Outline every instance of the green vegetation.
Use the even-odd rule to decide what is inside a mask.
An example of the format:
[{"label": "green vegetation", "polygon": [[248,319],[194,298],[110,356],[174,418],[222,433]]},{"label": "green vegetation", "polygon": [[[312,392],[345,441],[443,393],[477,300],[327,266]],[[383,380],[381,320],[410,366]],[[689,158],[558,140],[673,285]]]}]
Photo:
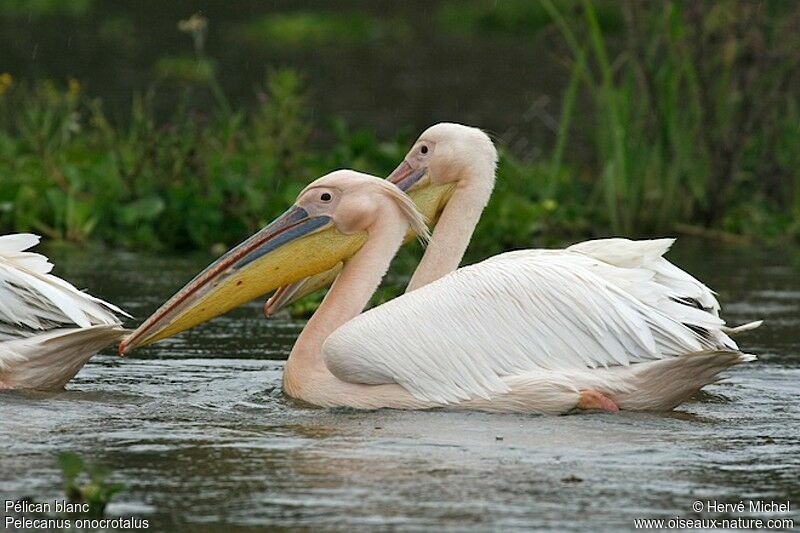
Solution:
[{"label": "green vegetation", "polygon": [[335,125],[337,148],[318,152],[308,147],[310,128],[301,79],[295,72],[272,71],[258,96],[259,103],[251,114],[229,111],[224,104],[206,113],[188,105],[192,94],[188,93],[169,120],[161,125],[155,120],[152,91],[135,96],[127,125],[115,127],[103,112],[100,102],[83,94],[78,83],[73,80],[66,89],[47,82],[36,86],[12,85],[0,98],[0,175],[7,177],[0,181],[0,226],[3,230],[36,231],[51,238],[83,242],[92,238],[127,247],[207,248],[217,243],[232,244],[262,225],[288,205],[307,182],[333,168],[352,166],[384,174],[404,155],[400,144],[381,145],[363,132],[350,133],[342,124]]},{"label": "green vegetation", "polygon": [[[437,27],[446,32],[470,38],[476,34],[489,34],[507,36],[534,36],[552,23],[551,15],[541,2],[528,0],[481,0],[475,1],[451,0],[440,4],[435,13],[435,20]],[[596,5],[598,21],[605,32],[616,33],[623,29],[624,23],[618,4],[614,2],[601,2]],[[579,7],[579,0],[563,0],[558,4],[563,11],[572,11]]]},{"label": "green vegetation", "polygon": [[375,40],[388,38],[401,39],[409,33],[403,20],[390,20],[373,17],[357,12],[326,12],[296,11],[265,15],[254,20],[246,25],[242,36],[252,42],[282,46],[311,48],[330,45],[341,46],[365,45]]},{"label": "green vegetation", "polygon": [[78,16],[83,15],[91,9],[92,5],[92,0],[71,0],[67,2],[60,0],[3,0],[2,12],[22,18],[61,15]]},{"label": "green vegetation", "polygon": [[210,60],[198,60],[190,56],[166,56],[159,59],[155,66],[155,73],[159,78],[198,83],[207,83],[213,79],[215,70],[214,65]]},{"label": "green vegetation", "polygon": [[[560,118],[552,145],[541,159],[525,162],[502,146],[496,191],[471,246],[472,258],[551,239],[580,238],[613,233],[634,236],[673,234],[677,232],[784,239],[800,236],[800,106],[797,73],[800,60],[800,34],[791,30],[800,18],[800,6],[781,2],[653,3],[625,2],[614,8],[586,1],[529,3],[510,1],[464,3],[467,22],[454,32],[544,33],[569,76],[560,101]],[[177,26],[193,40],[194,55],[160,57],[154,66],[159,83],[135,95],[129,112],[120,120],[111,120],[100,101],[85,92],[78,81],[29,83],[0,73],[0,231],[36,231],[50,238],[81,242],[96,240],[127,248],[186,249],[228,246],[244,238],[285,208],[306,183],[334,168],[350,167],[385,176],[401,159],[417,132],[406,129],[396,139],[380,140],[370,131],[353,131],[339,119],[326,123],[313,119],[304,75],[293,69],[271,70],[249,105],[233,106],[220,86],[215,62],[205,54],[207,19],[195,15]],[[350,45],[348,39],[372,38],[382,31],[371,18],[298,12],[258,18],[247,27],[261,38],[298,46]],[[156,112],[155,98],[166,80],[182,94],[168,116]],[[448,24],[456,4],[444,3],[438,7],[436,24]],[[337,39],[345,25],[351,37]]]},{"label": "green vegetation", "polygon": [[[554,173],[561,167],[564,146],[582,87],[593,116],[588,136],[595,149],[594,173],[598,180],[598,192],[603,198],[606,222],[613,232],[631,234],[673,231],[677,222],[691,222],[732,232],[769,236],[799,233],[797,196],[800,189],[800,170],[796,163],[800,130],[797,67],[800,62],[800,37],[794,29],[800,18],[798,7],[771,3],[773,7],[793,8],[770,13],[765,5],[736,2],[698,3],[663,2],[656,10],[634,1],[622,4],[626,23],[625,43],[614,56],[592,2],[583,0],[580,11],[571,20],[549,0],[542,0],[571,52],[571,79],[564,98],[559,135],[553,157]],[[776,213],[795,213],[783,217]]]},{"label": "green vegetation", "polygon": [[125,489],[124,485],[116,483],[109,483],[107,480],[109,473],[107,469],[96,465],[87,465],[78,454],[71,452],[59,453],[58,461],[61,468],[64,481],[64,494],[71,503],[82,504],[88,504],[88,515],[94,517],[102,517],[108,504],[114,495]]}]

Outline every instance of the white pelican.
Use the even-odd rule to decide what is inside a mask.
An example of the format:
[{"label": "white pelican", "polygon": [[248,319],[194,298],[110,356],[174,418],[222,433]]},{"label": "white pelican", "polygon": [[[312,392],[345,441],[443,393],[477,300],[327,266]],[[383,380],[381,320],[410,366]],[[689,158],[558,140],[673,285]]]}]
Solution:
[{"label": "white pelican", "polygon": [[62,388],[94,354],[103,348],[116,343],[128,332],[121,327],[119,316],[129,316],[117,307],[78,290],[66,281],[50,274],[53,266],[43,255],[25,251],[39,243],[39,237],[31,234],[0,235],[0,389],[23,389],[52,390]]},{"label": "white pelican", "polygon": [[[329,269],[343,261],[345,267],[293,346],[284,370],[284,390],[289,396],[323,407],[426,409],[436,407],[563,414],[573,409],[603,409],[666,410],[675,407],[701,387],[713,381],[721,370],[754,357],[741,352],[725,332],[714,303],[710,311],[693,304],[713,296],[707,289],[661,257],[671,241],[610,241],[597,259],[592,242],[564,251],[537,250],[512,252],[455,271],[362,314],[363,310],[410,227],[424,236],[422,218],[405,195],[385,181],[350,171],[337,171],[314,182],[301,193],[295,205],[275,221],[211,265],[174,296],[119,346],[122,353],[177,333],[269,291]],[[423,162],[407,175],[423,182],[419,169],[425,167],[427,187],[436,187],[436,164]],[[440,221],[440,227],[459,191],[469,186],[458,181]],[[423,151],[418,143],[410,153],[449,153],[439,145]],[[483,207],[473,199],[476,218]],[[688,283],[689,294],[678,289]]]}]

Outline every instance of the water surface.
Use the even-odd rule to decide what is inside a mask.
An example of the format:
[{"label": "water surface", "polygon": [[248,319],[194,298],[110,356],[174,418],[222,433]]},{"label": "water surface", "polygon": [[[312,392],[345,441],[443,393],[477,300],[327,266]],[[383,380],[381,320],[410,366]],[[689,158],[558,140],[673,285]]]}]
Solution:
[{"label": "water surface", "polygon": [[[697,517],[690,508],[693,500],[790,500],[800,504],[800,418],[797,399],[800,377],[800,280],[797,275],[800,255],[794,251],[725,247],[702,242],[680,241],[670,257],[718,289],[726,317],[732,324],[764,317],[767,326],[741,339],[740,344],[760,359],[727,372],[726,378],[671,414],[586,414],[556,417],[475,413],[323,410],[296,405],[279,392],[283,362],[302,323],[285,316],[265,321],[257,303],[123,360],[110,351],[93,359],[61,394],[0,393],[0,500],[27,496],[43,502],[61,496],[61,479],[56,454],[70,449],[112,468],[112,478],[129,486],[109,508],[109,515],[148,518],[156,530],[196,527],[244,529],[272,526],[349,530],[374,528],[475,530],[498,529],[607,530],[632,529],[634,518]],[[117,252],[51,249],[59,274],[122,306],[142,320],[211,257],[150,257]]]}]

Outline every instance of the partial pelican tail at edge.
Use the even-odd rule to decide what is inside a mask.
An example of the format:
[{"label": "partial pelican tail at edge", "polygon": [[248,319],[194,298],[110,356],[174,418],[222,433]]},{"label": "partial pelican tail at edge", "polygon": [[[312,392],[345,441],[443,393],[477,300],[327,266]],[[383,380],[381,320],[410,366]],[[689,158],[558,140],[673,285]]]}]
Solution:
[{"label": "partial pelican tail at edge", "polygon": [[85,328],[61,328],[30,336],[0,343],[0,389],[20,389],[53,390],[61,389],[83,366],[97,352],[121,340],[129,331],[117,325],[96,325]]}]

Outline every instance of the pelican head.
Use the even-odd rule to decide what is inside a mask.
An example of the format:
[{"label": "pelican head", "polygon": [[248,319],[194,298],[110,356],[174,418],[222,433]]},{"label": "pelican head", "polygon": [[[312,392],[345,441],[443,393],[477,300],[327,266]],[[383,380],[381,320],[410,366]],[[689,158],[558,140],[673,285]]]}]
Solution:
[{"label": "pelican head", "polygon": [[[461,188],[464,197],[479,204],[476,209],[480,212],[490,196],[494,186],[497,152],[489,136],[480,129],[455,123],[440,123],[430,127],[421,134],[398,167],[386,179],[408,194],[424,217],[435,224],[457,188]],[[331,284],[341,270],[342,263],[322,274],[304,279],[296,283],[280,287],[264,306],[264,314],[268,317],[308,294]]]},{"label": "pelican head", "polygon": [[[390,175],[387,179],[409,194],[427,189],[433,189],[439,192],[439,200],[446,203],[452,190],[447,185],[463,186],[469,184],[493,188],[497,158],[497,152],[489,136],[480,129],[453,123],[440,123],[426,129],[414,144],[402,162]],[[420,210],[425,213],[425,209],[417,203]],[[415,199],[419,195],[411,194]]]},{"label": "pelican head", "polygon": [[327,270],[354,255],[363,245],[372,229],[383,220],[393,218],[385,213],[387,209],[399,210],[412,230],[423,236],[428,236],[426,222],[410,199],[392,184],[376,177],[349,170],[339,170],[317,179],[303,190],[292,207],[261,230],[222,256],[198,275],[172,297],[120,344],[120,354],[176,334],[224,313],[240,305],[280,287]]}]

